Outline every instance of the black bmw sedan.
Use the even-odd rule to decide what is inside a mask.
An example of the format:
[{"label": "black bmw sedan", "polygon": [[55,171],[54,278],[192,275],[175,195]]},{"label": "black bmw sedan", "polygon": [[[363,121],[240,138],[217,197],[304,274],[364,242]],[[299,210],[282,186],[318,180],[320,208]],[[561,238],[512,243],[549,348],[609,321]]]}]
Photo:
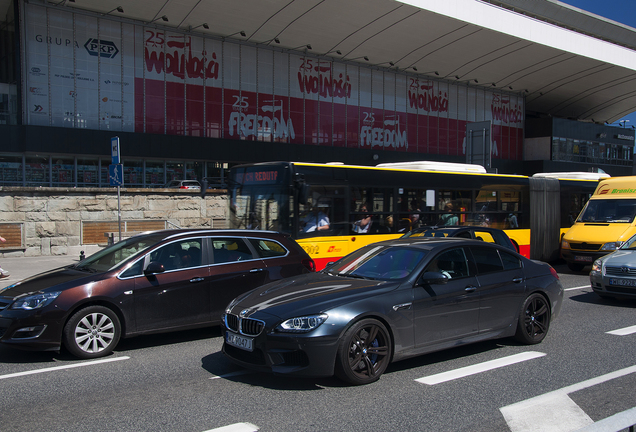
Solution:
[{"label": "black bmw sedan", "polygon": [[355,251],[319,272],[295,277],[264,285],[238,297],[229,304],[223,316],[224,338],[223,353],[234,362],[244,367],[291,376],[335,376],[354,385],[371,383],[379,378],[390,362],[467,343],[513,336],[525,344],[537,344],[545,338],[551,322],[560,312],[564,290],[555,271],[549,264],[530,260],[506,248],[493,244],[457,238],[438,239],[417,237],[375,243]]}]

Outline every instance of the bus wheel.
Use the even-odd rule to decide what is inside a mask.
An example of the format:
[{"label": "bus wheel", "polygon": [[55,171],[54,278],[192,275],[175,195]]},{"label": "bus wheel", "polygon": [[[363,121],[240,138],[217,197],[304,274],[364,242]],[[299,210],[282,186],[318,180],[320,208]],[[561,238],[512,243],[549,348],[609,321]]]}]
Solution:
[{"label": "bus wheel", "polygon": [[581,272],[585,266],[584,264],[576,263],[567,263],[568,268],[572,271],[577,272]]}]

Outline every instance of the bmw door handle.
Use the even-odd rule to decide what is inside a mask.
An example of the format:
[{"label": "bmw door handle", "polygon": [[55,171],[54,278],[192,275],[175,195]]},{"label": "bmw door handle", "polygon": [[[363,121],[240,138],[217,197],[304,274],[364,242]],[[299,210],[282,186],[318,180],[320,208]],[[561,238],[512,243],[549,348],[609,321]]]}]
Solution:
[{"label": "bmw door handle", "polygon": [[251,268],[250,273],[252,273],[262,272],[264,270],[261,268],[254,268],[256,269],[252,269]]},{"label": "bmw door handle", "polygon": [[520,283],[525,279],[521,278],[513,278],[512,282],[513,281],[515,283]]},{"label": "bmw door handle", "polygon": [[189,282],[194,283],[200,282],[204,281],[204,278],[202,277],[198,277],[196,278],[190,279]]},{"label": "bmw door handle", "polygon": [[467,286],[465,289],[465,290],[467,293],[471,293],[475,291],[476,291],[477,287],[473,286]]}]

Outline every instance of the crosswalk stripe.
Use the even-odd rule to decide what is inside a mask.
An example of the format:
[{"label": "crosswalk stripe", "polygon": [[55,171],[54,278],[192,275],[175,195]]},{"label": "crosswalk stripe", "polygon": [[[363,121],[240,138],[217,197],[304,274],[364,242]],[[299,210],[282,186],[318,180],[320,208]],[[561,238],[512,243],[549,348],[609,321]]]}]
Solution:
[{"label": "crosswalk stripe", "polygon": [[530,351],[522,353],[469,366],[417,379],[415,381],[425,384],[433,385],[461,378],[483,372],[503,367],[517,363],[541,357],[547,355],[544,353]]},{"label": "crosswalk stripe", "polygon": [[624,328],[606,332],[608,334],[617,335],[622,336],[631,334],[636,333],[636,326],[632,326]]}]

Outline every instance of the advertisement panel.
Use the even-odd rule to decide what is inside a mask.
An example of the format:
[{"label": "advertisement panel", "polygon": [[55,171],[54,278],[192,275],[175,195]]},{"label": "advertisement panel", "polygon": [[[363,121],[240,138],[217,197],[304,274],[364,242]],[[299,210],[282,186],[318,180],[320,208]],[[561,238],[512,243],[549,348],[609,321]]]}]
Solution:
[{"label": "advertisement panel", "polygon": [[[28,124],[91,129],[133,130],[132,109],[124,109],[125,105],[132,105],[134,89],[125,87],[132,87],[132,63],[125,69],[121,49],[124,30],[129,34],[131,26],[93,17],[25,4],[26,28],[25,32],[26,46],[25,72],[28,90],[26,94],[26,117]],[[127,55],[128,62],[132,62],[133,56]]]},{"label": "advertisement panel", "polygon": [[465,154],[466,125],[470,122],[488,121],[492,122],[493,158],[520,160],[522,156],[523,116],[523,97],[498,91],[406,74],[398,70],[369,67],[284,51],[265,45],[248,45],[234,41],[213,39],[29,4],[25,4],[26,40],[25,75],[26,117],[29,124],[260,141],[460,156]]}]

